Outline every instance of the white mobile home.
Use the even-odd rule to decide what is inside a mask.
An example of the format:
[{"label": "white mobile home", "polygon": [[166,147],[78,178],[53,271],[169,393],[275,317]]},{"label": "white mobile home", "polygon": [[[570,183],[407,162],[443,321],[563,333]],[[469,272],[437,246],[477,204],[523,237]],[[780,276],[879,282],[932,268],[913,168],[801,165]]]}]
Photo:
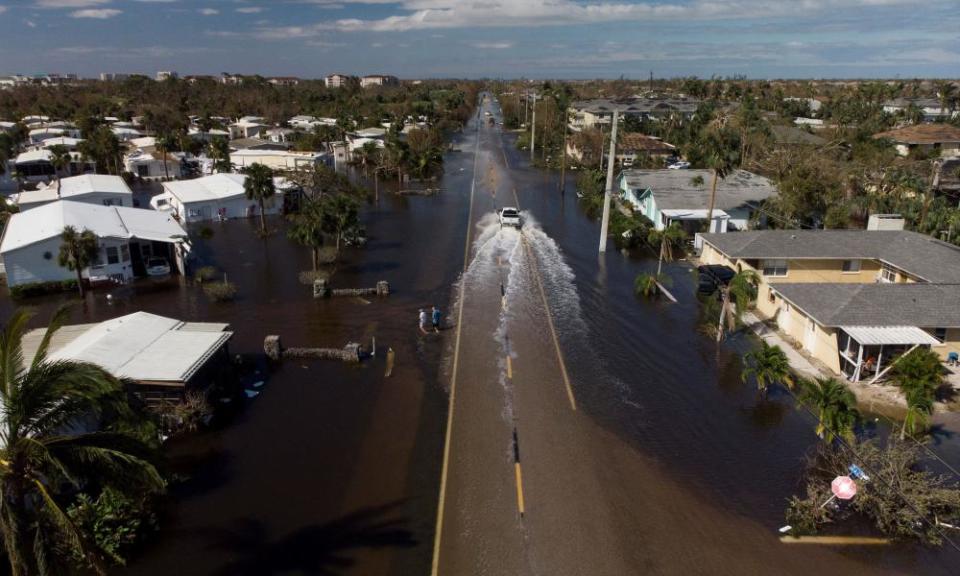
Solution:
[{"label": "white mobile home", "polygon": [[303,152],[280,150],[252,149],[244,149],[233,152],[230,157],[232,164],[239,169],[256,163],[264,165],[276,170],[296,170],[302,168],[309,168],[328,163],[328,154],[321,152]]},{"label": "white mobile home", "polygon": [[62,200],[11,216],[0,244],[0,255],[6,268],[7,284],[11,287],[30,283],[62,281],[75,278],[75,272],[60,266],[57,260],[63,229],[69,225],[79,231],[90,230],[99,238],[99,259],[94,265],[82,271],[82,277],[92,280],[113,280],[121,283],[145,274],[144,260],[152,256],[162,257],[182,273],[184,269],[184,260],[189,250],[186,232],[170,215],[149,210],[112,206],[103,206]]},{"label": "white mobile home", "polygon": [[121,177],[109,175],[86,174],[78,176],[60,179],[59,196],[57,192],[57,184],[53,182],[34,191],[26,191],[18,194],[15,200],[21,211],[27,210],[60,200],[67,200],[105,206],[118,206],[133,207],[133,193]]},{"label": "white mobile home", "polygon": [[[164,183],[164,193],[151,199],[151,205],[155,210],[171,212],[180,221],[186,223],[203,221],[253,217],[259,215],[259,207],[257,202],[246,198],[244,188],[245,176],[241,174],[221,173],[196,179]],[[265,201],[265,215],[281,214],[283,206],[282,190],[278,188],[275,196]]]}]

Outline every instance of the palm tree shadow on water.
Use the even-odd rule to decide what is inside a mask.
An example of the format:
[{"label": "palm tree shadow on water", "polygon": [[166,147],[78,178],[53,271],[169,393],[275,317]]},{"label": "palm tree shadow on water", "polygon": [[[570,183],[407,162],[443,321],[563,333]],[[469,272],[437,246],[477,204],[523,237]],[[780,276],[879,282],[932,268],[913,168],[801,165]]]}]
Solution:
[{"label": "palm tree shadow on water", "polygon": [[364,508],[326,523],[306,526],[271,541],[267,539],[263,523],[256,520],[240,520],[235,529],[218,529],[215,533],[216,541],[210,547],[227,550],[236,558],[213,573],[219,576],[246,576],[280,574],[301,574],[315,576],[334,576],[343,573],[355,564],[354,553],[362,549],[397,548],[411,548],[418,544],[411,531],[405,527],[409,520],[392,514],[402,502],[396,501],[384,505]]}]

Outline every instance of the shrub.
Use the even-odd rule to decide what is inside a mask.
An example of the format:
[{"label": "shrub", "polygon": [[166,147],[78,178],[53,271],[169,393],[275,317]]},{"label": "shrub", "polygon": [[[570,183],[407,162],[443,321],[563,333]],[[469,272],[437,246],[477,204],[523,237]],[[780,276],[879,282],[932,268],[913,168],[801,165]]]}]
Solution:
[{"label": "shrub", "polygon": [[215,267],[211,266],[205,266],[196,270],[194,277],[196,281],[200,283],[204,282],[208,282],[216,279],[218,275],[218,272]]},{"label": "shrub", "polygon": [[204,292],[211,301],[216,302],[226,302],[231,301],[235,298],[237,290],[235,285],[228,281],[218,281],[205,284],[203,287]]},{"label": "shrub", "polygon": [[69,291],[77,291],[77,282],[74,278],[68,280],[30,283],[9,287],[11,297],[15,299],[27,298]]},{"label": "shrub", "polygon": [[[125,557],[132,547],[148,533],[156,529],[157,521],[150,499],[146,498],[134,500],[110,488],[105,488],[96,499],[85,493],[79,494],[75,503],[68,508],[67,513],[70,519],[95,545],[101,556],[118,565],[125,565]],[[85,561],[77,551],[77,561]]]}]

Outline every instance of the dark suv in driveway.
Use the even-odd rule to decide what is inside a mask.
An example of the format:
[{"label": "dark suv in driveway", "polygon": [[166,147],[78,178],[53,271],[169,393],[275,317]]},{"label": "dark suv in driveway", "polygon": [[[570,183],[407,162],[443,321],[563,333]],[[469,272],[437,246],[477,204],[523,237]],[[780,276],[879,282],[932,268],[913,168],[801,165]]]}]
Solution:
[{"label": "dark suv in driveway", "polygon": [[726,266],[720,265],[701,265],[697,267],[698,273],[698,292],[705,294],[710,294],[714,292],[721,286],[726,286],[736,274],[734,270]]}]

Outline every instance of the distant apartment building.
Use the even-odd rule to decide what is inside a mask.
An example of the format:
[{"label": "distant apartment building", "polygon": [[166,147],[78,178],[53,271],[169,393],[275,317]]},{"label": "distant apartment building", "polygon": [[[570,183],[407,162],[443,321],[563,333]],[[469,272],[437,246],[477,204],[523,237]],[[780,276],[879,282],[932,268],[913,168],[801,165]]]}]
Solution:
[{"label": "distant apartment building", "polygon": [[299,78],[295,77],[273,77],[268,79],[268,81],[271,85],[278,86],[295,86],[299,84]]},{"label": "distant apartment building", "polygon": [[219,79],[220,83],[227,85],[240,85],[244,83],[244,76],[237,74],[231,74],[223,73]]},{"label": "distant apartment building", "polygon": [[130,74],[120,73],[100,73],[100,80],[105,82],[110,81],[124,81],[130,78]]},{"label": "distant apartment building", "polygon": [[360,86],[363,88],[385,86],[394,86],[399,84],[399,80],[397,77],[388,75],[370,75],[360,78]]},{"label": "distant apartment building", "polygon": [[158,71],[155,77],[156,81],[161,82],[170,79],[175,79],[179,77],[178,73],[174,71]]},{"label": "distant apartment building", "polygon": [[621,119],[628,116],[656,121],[672,116],[678,116],[684,119],[689,119],[695,114],[700,104],[699,100],[680,96],[674,97],[647,96],[619,100],[599,99],[576,102],[571,105],[573,113],[570,128],[576,131],[602,126],[606,126],[611,123],[614,108],[618,110]]},{"label": "distant apartment building", "polygon": [[328,88],[339,88],[347,86],[352,82],[356,81],[357,77],[343,74],[332,74],[324,77],[325,86]]}]

